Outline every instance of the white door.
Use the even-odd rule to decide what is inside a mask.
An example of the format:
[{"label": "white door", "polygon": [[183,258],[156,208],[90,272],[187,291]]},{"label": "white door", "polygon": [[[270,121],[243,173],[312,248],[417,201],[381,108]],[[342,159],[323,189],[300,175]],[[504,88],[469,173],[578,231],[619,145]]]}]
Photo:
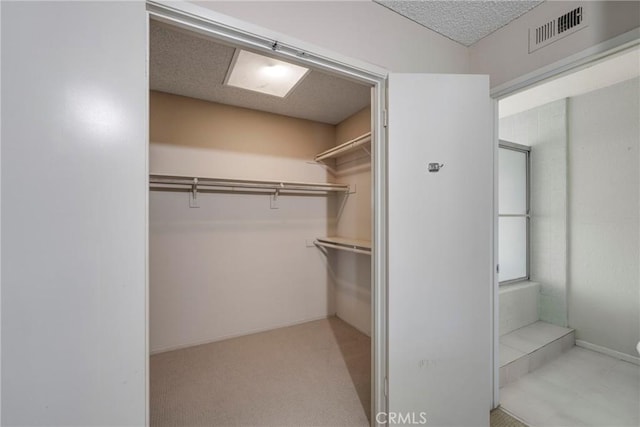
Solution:
[{"label": "white door", "polygon": [[[488,76],[457,75],[392,74],[389,78],[388,167],[388,306],[389,333],[388,338],[389,424],[425,421],[427,426],[488,426],[491,395],[491,328],[493,213],[493,127]],[[429,163],[439,164],[439,171],[429,172]]]},{"label": "white door", "polygon": [[2,349],[2,425],[144,425],[146,421],[146,380],[145,281],[146,249],[147,151],[146,12],[144,2],[1,2],[2,69],[2,217]]}]

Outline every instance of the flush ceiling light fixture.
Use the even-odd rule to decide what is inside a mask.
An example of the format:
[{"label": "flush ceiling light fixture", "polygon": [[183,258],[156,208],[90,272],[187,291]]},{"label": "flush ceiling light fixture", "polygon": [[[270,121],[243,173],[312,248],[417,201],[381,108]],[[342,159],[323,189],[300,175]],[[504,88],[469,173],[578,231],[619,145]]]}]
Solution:
[{"label": "flush ceiling light fixture", "polygon": [[309,71],[309,69],[272,58],[237,49],[226,77],[224,83],[226,85],[263,93],[280,97],[286,97]]}]

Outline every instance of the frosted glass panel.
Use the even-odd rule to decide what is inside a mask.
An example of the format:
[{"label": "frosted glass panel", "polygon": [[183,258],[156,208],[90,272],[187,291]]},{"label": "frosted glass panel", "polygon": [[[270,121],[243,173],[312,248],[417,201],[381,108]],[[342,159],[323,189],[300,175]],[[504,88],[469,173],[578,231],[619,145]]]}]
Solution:
[{"label": "frosted glass panel", "polygon": [[499,281],[506,281],[519,278],[526,277],[527,273],[526,264],[527,255],[526,246],[527,239],[526,238],[526,217],[499,217],[499,262],[500,268],[499,277]]},{"label": "frosted glass panel", "polygon": [[527,169],[526,160],[526,153],[503,148],[499,148],[499,214],[526,214],[526,184],[527,186],[526,177]]}]

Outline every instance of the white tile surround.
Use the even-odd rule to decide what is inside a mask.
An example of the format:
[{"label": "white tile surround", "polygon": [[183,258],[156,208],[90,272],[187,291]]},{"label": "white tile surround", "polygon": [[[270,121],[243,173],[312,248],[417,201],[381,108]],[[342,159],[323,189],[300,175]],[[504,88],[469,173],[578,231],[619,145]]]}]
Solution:
[{"label": "white tile surround", "polygon": [[540,283],[527,281],[523,282],[501,286],[499,290],[499,332],[500,336],[533,323],[539,320],[538,313],[538,299],[540,291]]},{"label": "white tile surround", "polygon": [[500,336],[500,387],[516,381],[521,377],[539,368],[550,361],[558,357],[564,352],[572,348],[575,343],[575,337],[574,330],[546,323],[547,322],[538,321],[534,323]]},{"label": "white tile surround", "polygon": [[589,350],[574,346],[570,349],[545,365],[514,382],[506,385],[499,391],[502,408],[531,426],[538,427],[577,426],[594,426],[603,427],[640,425],[640,366]]}]

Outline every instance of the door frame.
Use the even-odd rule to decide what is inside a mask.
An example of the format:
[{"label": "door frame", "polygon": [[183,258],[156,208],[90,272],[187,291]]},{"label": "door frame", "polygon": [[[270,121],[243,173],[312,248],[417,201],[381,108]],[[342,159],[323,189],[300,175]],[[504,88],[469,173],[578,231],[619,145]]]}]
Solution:
[{"label": "door frame", "polygon": [[[160,0],[147,0],[147,22],[155,20],[201,34],[207,37],[268,54],[305,66],[323,70],[358,82],[372,85],[371,110],[372,145],[372,207],[373,211],[372,230],[372,268],[371,317],[372,323],[371,344],[372,356],[371,379],[371,425],[378,426],[376,414],[387,411],[387,394],[386,390],[388,345],[387,340],[387,181],[386,90],[388,71],[370,64],[336,54],[291,38],[190,3],[166,3]],[[147,418],[149,421],[149,379],[147,374]],[[147,313],[146,326],[148,337],[149,321]],[[149,292],[147,279],[147,302]],[[147,361],[150,356],[147,348]]]},{"label": "door frame", "polygon": [[499,380],[499,287],[497,270],[498,266],[498,162],[499,136],[499,101],[509,96],[590,66],[612,55],[631,49],[640,45],[640,28],[636,28],[613,38],[600,43],[568,57],[491,89],[490,94],[494,108],[494,221],[493,256],[495,261],[493,294],[492,298],[493,306],[493,355],[492,378],[493,389],[492,394],[492,408],[496,408],[500,405]]}]

